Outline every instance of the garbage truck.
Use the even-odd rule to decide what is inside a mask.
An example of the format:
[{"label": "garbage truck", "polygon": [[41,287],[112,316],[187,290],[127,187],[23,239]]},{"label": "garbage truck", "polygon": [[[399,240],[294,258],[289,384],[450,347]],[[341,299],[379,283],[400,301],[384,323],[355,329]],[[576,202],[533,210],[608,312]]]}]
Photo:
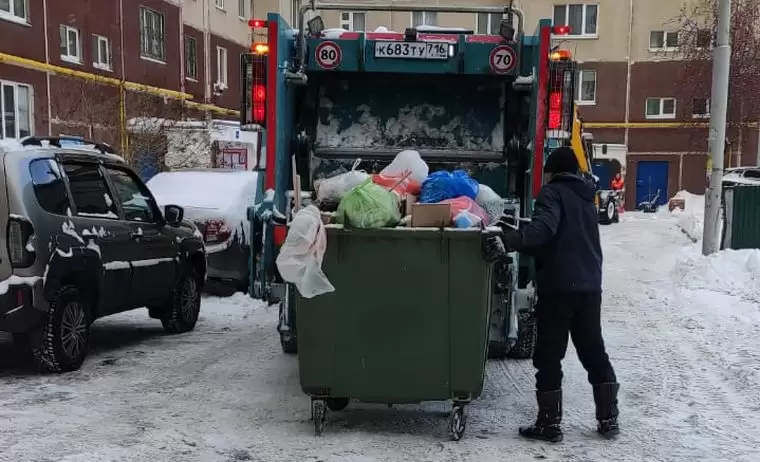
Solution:
[{"label": "garbage truck", "polygon": [[[265,172],[262,176],[263,202],[248,210],[253,238],[250,295],[280,306],[278,326],[283,352],[298,352],[297,293],[292,284],[284,283],[274,264],[295,211],[309,202],[316,183],[325,178],[357,168],[369,172],[378,172],[402,150],[415,149],[430,167],[430,171],[462,169],[479,182],[489,186],[504,199],[504,211],[516,228],[530,220],[534,200],[542,185],[542,169],[551,147],[553,133],[572,131],[576,77],[573,61],[552,59],[552,41],[571,32],[568,26],[555,26],[545,18],[528,30],[520,9],[499,7],[363,3],[325,3],[312,0],[299,8],[297,24],[291,25],[277,13],[249,21],[255,36],[262,36],[241,59],[242,95],[241,128],[262,132]],[[531,358],[535,341],[533,265],[529,256],[514,254],[495,265],[492,278],[487,355],[492,358]],[[496,34],[476,34],[469,30],[427,26],[409,27],[402,30],[351,31],[327,28],[317,12],[348,11],[425,12],[498,15],[503,18]],[[391,291],[381,281],[377,281],[377,291]]]}]

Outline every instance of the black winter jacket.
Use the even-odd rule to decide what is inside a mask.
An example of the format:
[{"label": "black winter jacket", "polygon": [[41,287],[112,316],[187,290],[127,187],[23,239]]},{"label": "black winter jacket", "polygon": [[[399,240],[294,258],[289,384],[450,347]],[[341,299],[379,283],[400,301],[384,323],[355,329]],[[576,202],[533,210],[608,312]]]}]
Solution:
[{"label": "black winter jacket", "polygon": [[524,252],[535,257],[536,267],[537,293],[575,292],[601,292],[603,259],[600,241],[598,222],[598,212],[594,202],[595,192],[593,186],[578,175],[562,173],[554,176],[552,180],[542,188],[536,200],[533,214],[530,224],[517,231],[511,231],[504,236],[505,247],[509,250]]}]

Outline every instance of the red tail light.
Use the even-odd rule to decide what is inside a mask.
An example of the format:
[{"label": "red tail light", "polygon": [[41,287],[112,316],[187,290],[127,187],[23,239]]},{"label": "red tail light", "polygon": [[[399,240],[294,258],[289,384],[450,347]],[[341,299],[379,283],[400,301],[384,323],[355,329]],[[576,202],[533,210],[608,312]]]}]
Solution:
[{"label": "red tail light", "polygon": [[560,26],[556,26],[552,27],[552,31],[551,31],[553,35],[569,35],[571,32],[571,27],[568,25],[564,25]]},{"label": "red tail light", "polygon": [[267,21],[262,19],[250,19],[248,22],[249,27],[256,29],[266,28],[267,26]]},{"label": "red tail light", "polygon": [[18,218],[12,218],[8,221],[7,240],[8,253],[11,264],[14,268],[23,268],[31,266],[34,262],[36,258],[36,251],[37,241],[32,224],[26,220]]},{"label": "red tail light", "polygon": [[266,115],[267,92],[266,87],[263,83],[255,83],[252,90],[253,96],[253,111],[252,118],[254,123],[264,126]]},{"label": "red tail light", "polygon": [[231,231],[225,222],[221,220],[210,220],[206,222],[204,239],[206,243],[219,243],[224,242],[229,239],[231,235]]},{"label": "red tail light", "polygon": [[269,47],[265,44],[256,44],[259,50],[252,53],[247,53],[242,55],[241,64],[243,85],[246,91],[242,92],[241,125],[246,125],[255,124],[265,129],[266,124],[267,102],[268,91],[267,90],[267,62],[268,56],[267,52],[258,52]]},{"label": "red tail light", "polygon": [[556,130],[560,129],[561,125],[562,113],[561,114],[562,104],[562,92],[559,90],[555,90],[550,93],[549,102],[549,107],[548,130]]}]

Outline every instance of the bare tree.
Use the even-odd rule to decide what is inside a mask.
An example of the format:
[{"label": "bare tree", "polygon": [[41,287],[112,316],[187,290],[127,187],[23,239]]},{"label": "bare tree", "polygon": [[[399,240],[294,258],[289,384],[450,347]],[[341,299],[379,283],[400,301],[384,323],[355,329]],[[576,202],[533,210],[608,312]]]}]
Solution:
[{"label": "bare tree", "polygon": [[[727,125],[727,141],[729,152],[736,153],[730,164],[740,164],[746,126],[750,123],[757,123],[760,118],[760,0],[733,0],[732,6],[731,29],[732,50]],[[686,101],[690,104],[686,117],[692,116],[695,121],[704,122],[709,118],[712,71],[712,50],[717,32],[717,0],[689,0],[674,21],[678,30],[678,57],[684,61],[679,82]]]}]

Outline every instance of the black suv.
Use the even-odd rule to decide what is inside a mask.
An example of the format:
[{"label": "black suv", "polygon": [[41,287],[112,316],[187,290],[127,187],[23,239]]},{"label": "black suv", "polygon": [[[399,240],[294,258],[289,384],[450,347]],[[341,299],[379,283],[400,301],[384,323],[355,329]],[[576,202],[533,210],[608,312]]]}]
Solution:
[{"label": "black suv", "polygon": [[90,324],[97,318],[146,306],[152,318],[160,319],[167,333],[179,333],[193,330],[199,315],[201,290],[206,276],[206,256],[202,238],[195,225],[183,221],[184,210],[170,204],[161,211],[143,182],[108,145],[85,140],[56,137],[28,137],[15,144],[0,140],[0,188],[6,194],[0,201],[0,330],[12,333],[15,341],[30,349],[41,368],[52,373],[79,369],[88,353]]}]

